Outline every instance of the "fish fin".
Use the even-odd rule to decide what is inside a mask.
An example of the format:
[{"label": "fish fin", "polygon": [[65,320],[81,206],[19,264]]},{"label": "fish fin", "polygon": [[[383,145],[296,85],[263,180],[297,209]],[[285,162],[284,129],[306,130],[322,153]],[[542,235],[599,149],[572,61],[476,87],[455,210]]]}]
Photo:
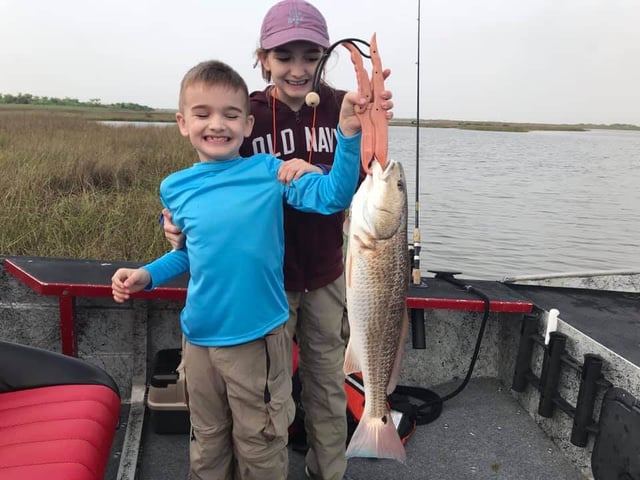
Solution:
[{"label": "fish fin", "polygon": [[408,336],[409,322],[407,309],[403,309],[403,314],[397,351],[390,377],[389,383],[387,387],[387,394],[391,394],[395,389],[399,380],[402,363],[402,359],[404,352],[404,348],[407,336]]},{"label": "fish fin", "polygon": [[346,287],[350,287],[351,285],[351,273],[352,257],[351,250],[349,247],[347,250],[345,262],[345,283]]},{"label": "fish fin", "polygon": [[406,453],[396,428],[389,412],[386,414],[386,423],[381,419],[363,416],[358,424],[346,450],[346,457],[361,457],[394,459],[400,462],[404,463],[406,459]]},{"label": "fish fin", "polygon": [[355,233],[351,236],[353,242],[357,244],[359,247],[370,250],[375,250],[377,245],[376,241],[376,237],[365,232],[363,234],[359,235]]},{"label": "fish fin", "polygon": [[345,375],[361,371],[359,361],[356,355],[352,346],[351,340],[349,340],[347,346],[345,354],[345,359],[343,369]]},{"label": "fish fin", "polygon": [[345,212],[345,218],[343,222],[343,234],[348,236],[349,234],[351,222],[351,215],[350,208],[349,210]]}]

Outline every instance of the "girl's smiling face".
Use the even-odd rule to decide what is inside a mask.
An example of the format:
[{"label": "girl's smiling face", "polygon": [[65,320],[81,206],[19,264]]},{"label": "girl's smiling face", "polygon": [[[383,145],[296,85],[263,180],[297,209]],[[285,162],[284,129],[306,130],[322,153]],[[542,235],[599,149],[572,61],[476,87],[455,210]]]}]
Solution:
[{"label": "girl's smiling face", "polygon": [[305,97],[311,90],[315,70],[324,52],[323,48],[313,43],[304,41],[295,41],[273,48],[260,58],[263,68],[271,73],[271,78],[277,90],[277,98],[286,104],[295,111],[299,110],[304,103]]}]

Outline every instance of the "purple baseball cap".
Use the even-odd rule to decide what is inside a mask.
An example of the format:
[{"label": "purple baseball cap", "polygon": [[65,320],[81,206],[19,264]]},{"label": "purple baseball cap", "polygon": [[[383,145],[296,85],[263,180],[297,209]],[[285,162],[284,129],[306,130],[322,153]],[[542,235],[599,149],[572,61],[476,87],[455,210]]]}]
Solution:
[{"label": "purple baseball cap", "polygon": [[327,49],[330,45],[326,21],[320,11],[308,2],[301,0],[282,0],[270,8],[263,20],[260,37],[260,44],[261,48],[268,50],[293,41],[308,41]]}]

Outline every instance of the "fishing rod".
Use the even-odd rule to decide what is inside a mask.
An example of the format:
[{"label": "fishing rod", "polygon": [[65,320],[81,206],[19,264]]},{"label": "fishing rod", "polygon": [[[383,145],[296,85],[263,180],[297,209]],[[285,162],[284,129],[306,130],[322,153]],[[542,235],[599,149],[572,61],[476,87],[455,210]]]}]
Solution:
[{"label": "fishing rod", "polygon": [[414,285],[421,285],[420,258],[421,244],[419,224],[419,159],[420,131],[420,0],[418,0],[417,33],[417,61],[416,106],[416,157],[415,188],[415,225],[413,235],[413,261],[412,280]]}]

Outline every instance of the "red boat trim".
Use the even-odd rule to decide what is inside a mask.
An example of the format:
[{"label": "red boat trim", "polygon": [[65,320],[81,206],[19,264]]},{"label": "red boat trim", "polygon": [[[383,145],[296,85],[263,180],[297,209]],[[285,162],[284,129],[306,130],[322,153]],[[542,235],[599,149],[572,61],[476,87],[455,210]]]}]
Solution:
[{"label": "red boat trim", "polygon": [[[21,282],[41,295],[57,296],[59,301],[60,325],[62,352],[67,355],[78,356],[75,315],[75,297],[101,297],[108,298],[112,296],[110,277],[119,266],[132,266],[131,262],[103,262],[91,260],[55,259],[32,257],[9,257],[4,260],[5,269]],[[484,311],[484,301],[440,280],[434,279],[425,279],[428,285],[426,289],[410,288],[406,304],[408,308],[417,310],[432,309],[442,309],[462,311]],[[487,292],[488,298],[496,298],[490,302],[490,311],[508,313],[530,313],[533,309],[533,303],[525,299],[520,299],[504,292],[505,287],[496,282],[478,282],[480,289],[502,287],[495,292]],[[186,281],[133,294],[132,298],[184,301],[186,297]],[[74,281],[55,282],[46,281],[35,276],[38,272],[50,280],[58,278],[78,280]]]}]

